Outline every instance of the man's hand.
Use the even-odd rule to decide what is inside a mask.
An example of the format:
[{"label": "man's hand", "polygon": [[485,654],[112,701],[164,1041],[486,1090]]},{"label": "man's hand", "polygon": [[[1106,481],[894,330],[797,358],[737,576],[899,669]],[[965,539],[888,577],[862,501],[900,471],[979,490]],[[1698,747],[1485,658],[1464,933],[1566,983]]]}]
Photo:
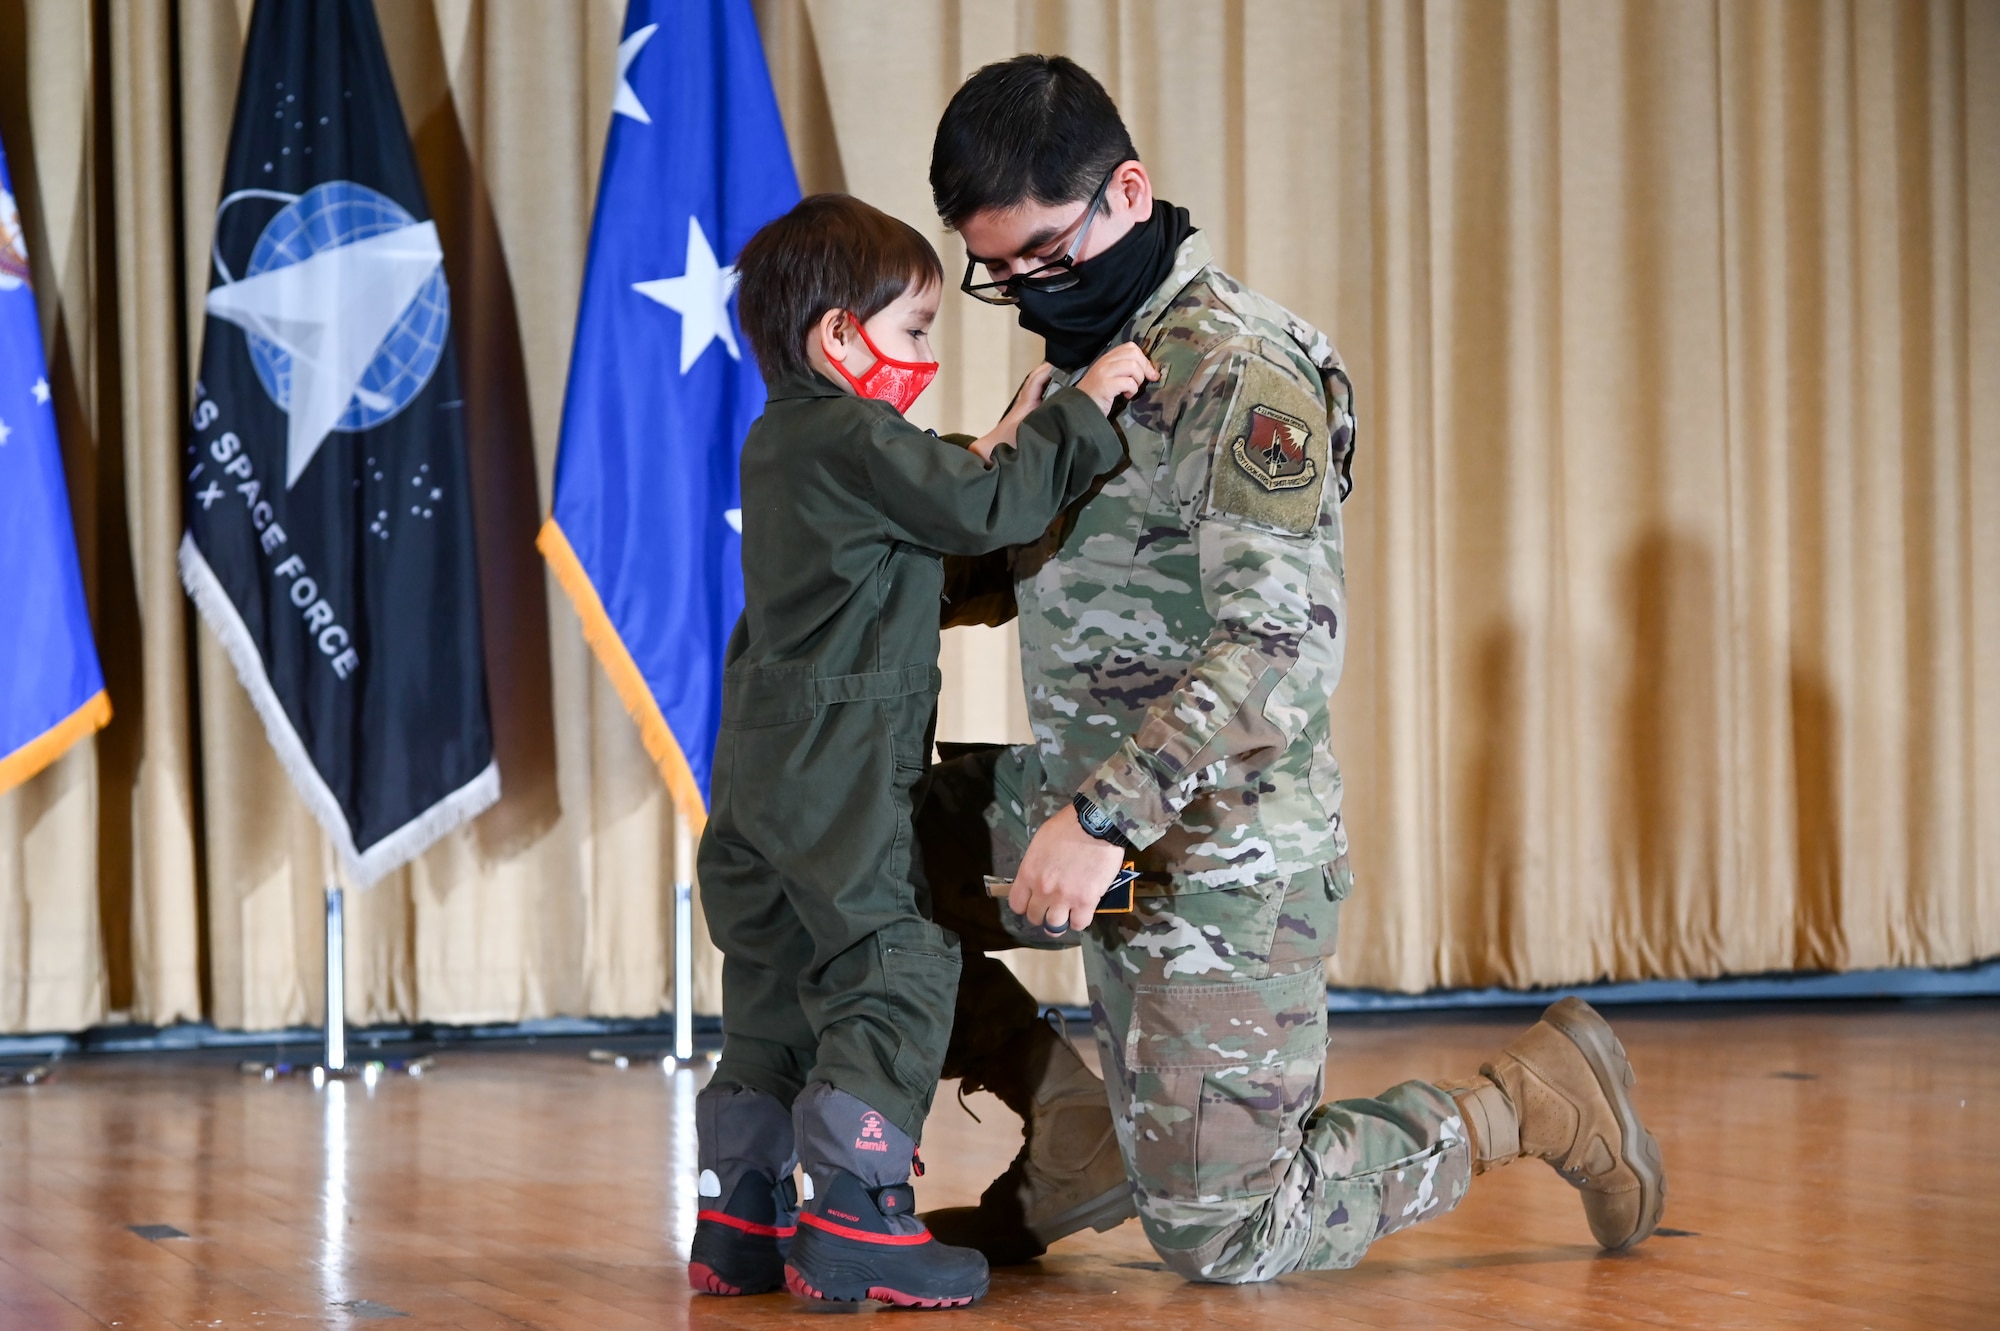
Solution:
[{"label": "man's hand", "polygon": [[1146,383],[1159,379],[1159,372],[1136,343],[1126,342],[1104,353],[1079,379],[1076,386],[1094,401],[1108,416],[1120,398],[1135,396]]},{"label": "man's hand", "polygon": [[1025,854],[1008,899],[1009,906],[1030,923],[1059,931],[1065,927],[1079,930],[1088,926],[1100,901],[1118,873],[1126,853],[1122,846],[1095,839],[1084,831],[1073,810],[1064,810],[1043,824],[1035,834]]}]

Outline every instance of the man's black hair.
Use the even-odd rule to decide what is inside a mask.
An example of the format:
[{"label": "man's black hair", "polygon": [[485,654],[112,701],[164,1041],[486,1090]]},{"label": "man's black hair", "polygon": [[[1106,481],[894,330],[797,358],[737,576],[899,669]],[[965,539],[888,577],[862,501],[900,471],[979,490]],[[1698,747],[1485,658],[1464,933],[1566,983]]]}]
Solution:
[{"label": "man's black hair", "polygon": [[845,310],[863,323],[911,289],[942,282],[941,262],[929,241],[907,224],[850,195],[829,193],[809,196],[755,233],[738,255],[738,315],[767,384],[789,373],[811,373],[806,347],[809,333],[828,310]]},{"label": "man's black hair", "polygon": [[1138,156],[1112,97],[1088,71],[1066,57],[1028,54],[987,65],[971,76],[953,96],[938,126],[930,168],[930,181],[938,214],[954,229],[981,211],[1012,208],[1027,202],[1050,206],[1088,200],[1112,168]]}]

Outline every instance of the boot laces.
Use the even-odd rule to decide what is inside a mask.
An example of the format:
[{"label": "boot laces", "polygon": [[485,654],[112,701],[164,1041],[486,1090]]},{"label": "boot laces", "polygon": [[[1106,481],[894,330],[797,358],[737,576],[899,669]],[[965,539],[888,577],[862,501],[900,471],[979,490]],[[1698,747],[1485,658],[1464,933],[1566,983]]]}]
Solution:
[{"label": "boot laces", "polygon": [[[957,1095],[959,1105],[975,1123],[983,1124],[983,1120],[969,1105],[968,1096],[980,1093],[997,1093],[974,1071],[965,1073],[959,1080]],[[1040,1020],[1047,1024],[1062,1043],[1082,1062],[1081,1052],[1069,1031],[1067,1021],[1058,1007],[1050,1006],[1041,1013]]]}]

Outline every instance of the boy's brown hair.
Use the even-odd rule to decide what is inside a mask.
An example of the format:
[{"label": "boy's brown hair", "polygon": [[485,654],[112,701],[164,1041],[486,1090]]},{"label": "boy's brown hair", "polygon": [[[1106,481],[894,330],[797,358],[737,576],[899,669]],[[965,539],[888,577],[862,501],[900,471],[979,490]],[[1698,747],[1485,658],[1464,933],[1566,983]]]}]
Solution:
[{"label": "boy's brown hair", "polygon": [[826,193],[810,196],[753,234],[737,258],[739,319],[767,384],[785,374],[812,372],[806,353],[807,335],[828,310],[841,309],[865,322],[909,290],[943,282],[942,266],[935,249],[915,228],[848,194]]}]

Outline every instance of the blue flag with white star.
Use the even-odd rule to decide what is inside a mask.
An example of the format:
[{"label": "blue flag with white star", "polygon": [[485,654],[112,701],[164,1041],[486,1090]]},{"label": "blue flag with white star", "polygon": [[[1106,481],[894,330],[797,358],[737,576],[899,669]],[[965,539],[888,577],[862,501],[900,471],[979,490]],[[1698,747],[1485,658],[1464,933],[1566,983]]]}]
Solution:
[{"label": "blue flag with white star", "polygon": [[108,721],[111,714],[86,606],[26,249],[3,149],[0,145],[0,627],[0,791],[23,782]]},{"label": "blue flag with white star", "polygon": [[734,318],[735,256],[756,230],[797,203],[800,192],[749,0],[631,0],[618,55],[619,79],[598,197],[564,411],[552,514],[538,541],[684,814],[699,822],[705,812],[727,638],[743,607],[738,459],[745,433],[764,405],[763,383]]}]

